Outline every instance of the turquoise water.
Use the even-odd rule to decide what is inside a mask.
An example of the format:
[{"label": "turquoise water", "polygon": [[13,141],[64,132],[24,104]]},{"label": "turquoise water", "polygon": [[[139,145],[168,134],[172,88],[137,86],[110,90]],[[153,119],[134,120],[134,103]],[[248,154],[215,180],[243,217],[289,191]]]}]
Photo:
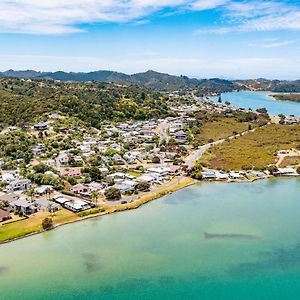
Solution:
[{"label": "turquoise water", "polygon": [[[49,232],[0,246],[0,299],[6,299],[133,299],[202,299],[206,300],[249,299],[300,299],[300,179],[273,179],[246,184],[201,183],[155,201],[135,210],[107,216],[65,226]],[[204,239],[204,232],[223,234],[247,234],[256,237],[252,239],[229,238],[225,239]]]},{"label": "turquoise water", "polygon": [[[222,93],[222,102],[228,101],[234,106],[240,108],[246,108],[246,109],[250,108],[254,110],[265,107],[267,109],[269,114],[274,115],[282,114],[287,115],[291,115],[300,116],[300,103],[288,101],[276,101],[271,97],[267,96],[273,93],[271,92],[233,92],[229,93]],[[211,97],[211,100],[215,102],[218,100],[218,97]]]}]

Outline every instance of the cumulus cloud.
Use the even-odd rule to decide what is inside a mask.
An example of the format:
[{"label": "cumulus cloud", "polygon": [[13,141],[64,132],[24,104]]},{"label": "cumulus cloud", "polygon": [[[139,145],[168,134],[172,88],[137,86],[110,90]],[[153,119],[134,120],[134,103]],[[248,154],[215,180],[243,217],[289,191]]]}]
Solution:
[{"label": "cumulus cloud", "polygon": [[224,3],[226,1],[218,0],[0,0],[0,32],[30,33],[33,34],[60,34],[71,33],[81,31],[80,25],[89,23],[110,22],[127,22],[132,21],[144,23],[142,19],[156,12],[166,8],[179,9],[187,9],[200,10],[211,9]]}]

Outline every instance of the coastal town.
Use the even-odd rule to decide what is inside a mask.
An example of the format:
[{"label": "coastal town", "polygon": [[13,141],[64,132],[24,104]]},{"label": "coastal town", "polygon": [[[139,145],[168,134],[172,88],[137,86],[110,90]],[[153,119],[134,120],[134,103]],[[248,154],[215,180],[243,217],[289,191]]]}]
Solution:
[{"label": "coastal town", "polygon": [[[146,202],[201,180],[228,182],[246,182],[276,176],[298,176],[300,172],[300,149],[278,149],[274,162],[264,169],[254,168],[228,170],[206,166],[200,159],[208,153],[210,149],[253,132],[258,128],[274,124],[281,126],[299,125],[300,119],[294,116],[278,116],[270,117],[264,109],[255,111],[232,107],[229,102],[223,103],[221,97],[214,103],[206,97],[197,97],[190,91],[185,93],[173,92],[168,94],[173,115],[165,118],[154,118],[142,121],[104,122],[101,128],[85,127],[78,121],[58,112],[54,112],[43,117],[39,122],[21,127],[11,126],[3,129],[1,135],[9,141],[28,139],[27,152],[22,159],[16,159],[15,151],[21,151],[12,145],[6,145],[5,154],[0,160],[1,170],[0,215],[0,232],[10,224],[23,226],[25,221],[29,223],[33,220],[42,218],[42,229],[48,229],[60,224],[52,224],[56,214],[72,214],[70,221],[120,210],[134,207],[142,199],[147,199]],[[213,120],[227,121],[237,116],[246,120],[239,120],[238,125],[244,122],[246,127],[241,131],[223,132],[220,127],[221,135],[209,136],[204,140],[198,130],[204,116]],[[31,230],[20,233],[20,236],[30,234]],[[8,239],[19,237],[11,235]]]}]

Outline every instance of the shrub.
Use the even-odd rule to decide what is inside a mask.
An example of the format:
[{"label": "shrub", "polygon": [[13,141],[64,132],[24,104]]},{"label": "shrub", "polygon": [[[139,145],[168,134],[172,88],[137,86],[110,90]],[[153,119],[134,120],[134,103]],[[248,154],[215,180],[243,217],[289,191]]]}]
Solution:
[{"label": "shrub", "polygon": [[45,218],[42,222],[42,226],[44,230],[49,230],[53,228],[53,222],[52,218]]},{"label": "shrub", "polygon": [[109,201],[113,201],[120,200],[121,198],[121,193],[119,189],[112,187],[106,190],[104,194],[107,200]]}]

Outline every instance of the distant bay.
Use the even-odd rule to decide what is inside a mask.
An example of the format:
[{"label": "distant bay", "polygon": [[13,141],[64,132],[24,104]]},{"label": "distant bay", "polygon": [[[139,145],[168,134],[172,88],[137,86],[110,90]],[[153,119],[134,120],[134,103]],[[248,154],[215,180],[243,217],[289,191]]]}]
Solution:
[{"label": "distant bay", "polygon": [[[276,100],[268,95],[275,94],[272,92],[255,92],[241,91],[243,92],[238,92],[222,93],[222,102],[228,101],[234,106],[238,108],[243,108],[255,110],[259,108],[263,108],[263,107],[267,109],[269,114],[273,115],[277,115],[279,114],[300,116],[300,103],[290,101],[286,101]],[[210,99],[215,102],[218,102],[218,97],[211,97]]]}]

